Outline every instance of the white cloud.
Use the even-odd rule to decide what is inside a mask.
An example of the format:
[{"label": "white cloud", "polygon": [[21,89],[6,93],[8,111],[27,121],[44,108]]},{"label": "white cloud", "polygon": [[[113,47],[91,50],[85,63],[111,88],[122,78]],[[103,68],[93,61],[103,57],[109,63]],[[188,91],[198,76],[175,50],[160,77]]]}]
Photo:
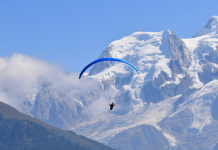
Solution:
[{"label": "white cloud", "polygon": [[122,94],[117,91],[112,90],[108,90],[103,92],[102,92],[100,96],[97,100],[92,102],[83,112],[85,114],[92,118],[96,118],[99,115],[104,113],[108,113],[110,111],[110,107],[109,104],[111,104],[112,102],[117,105],[114,106],[116,107],[114,107],[112,112],[119,110],[121,110],[124,108],[121,106],[116,104],[116,100],[113,98],[120,96],[118,95]]},{"label": "white cloud", "polygon": [[107,99],[103,96],[102,95],[99,99],[91,103],[83,112],[83,113],[88,115],[88,116],[92,118],[92,117],[96,117],[100,114],[105,113],[109,110],[109,103]]},{"label": "white cloud", "polygon": [[26,96],[29,95],[36,94],[39,90],[41,86],[42,82],[48,81],[52,86],[50,87],[53,91],[63,89],[61,88],[69,89],[69,96],[79,93],[84,93],[91,89],[97,87],[96,81],[84,77],[79,80],[79,73],[67,73],[61,69],[58,65],[50,63],[30,57],[25,55],[15,53],[10,57],[0,57],[0,101],[8,104],[16,108],[21,111],[21,105],[24,101]]}]

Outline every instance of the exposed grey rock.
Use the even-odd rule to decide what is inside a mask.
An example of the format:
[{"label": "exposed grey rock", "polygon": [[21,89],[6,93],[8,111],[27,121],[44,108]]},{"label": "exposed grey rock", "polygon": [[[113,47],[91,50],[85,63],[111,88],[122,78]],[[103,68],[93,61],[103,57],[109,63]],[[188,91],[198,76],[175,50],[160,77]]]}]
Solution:
[{"label": "exposed grey rock", "polygon": [[214,20],[216,18],[210,18],[207,23],[204,27],[210,29],[211,28],[211,24]]},{"label": "exposed grey rock", "polygon": [[[198,76],[201,82],[205,84],[213,80],[218,78],[218,68],[217,68],[213,65],[210,63],[218,63],[218,50],[214,50],[209,46],[203,46],[203,50],[202,48],[197,48],[196,52],[197,51],[199,51],[199,61],[200,59],[199,63],[203,65],[202,70],[201,72],[198,72]],[[203,55],[206,53],[208,55]]]},{"label": "exposed grey rock", "polygon": [[47,88],[43,88],[36,97],[36,100],[33,107],[35,108],[30,112],[34,115],[34,116],[43,121],[57,127],[64,129],[68,129],[74,124],[80,120],[80,117],[77,115],[81,113],[81,109],[78,105],[77,107],[73,101],[69,99],[64,99],[67,97],[64,95],[58,95],[56,96],[52,94],[54,94],[53,91]]},{"label": "exposed grey rock", "polygon": [[[201,36],[212,32],[215,31],[217,32],[217,16],[214,16],[210,18],[205,26],[203,26],[203,28],[197,32],[197,34],[193,36],[193,38]],[[213,29],[212,27],[213,25]]]},{"label": "exposed grey rock", "polygon": [[199,90],[195,89],[196,88],[184,88],[183,90],[185,91],[183,92],[181,97],[174,103],[174,106],[173,111],[177,111],[176,110],[180,104],[182,104],[184,101],[189,99],[190,95]]},{"label": "exposed grey rock", "polygon": [[126,130],[122,131],[111,139],[108,144],[109,145],[113,148],[120,150],[163,150],[168,150],[169,148],[169,143],[162,133],[152,126],[146,125],[142,125]]},{"label": "exposed grey rock", "polygon": [[210,62],[214,63],[218,63],[218,48],[217,46],[215,51],[212,51],[214,52],[209,55],[206,55],[205,58],[206,59]]},{"label": "exposed grey rock", "polygon": [[189,52],[186,46],[182,40],[173,32],[171,30],[171,34],[169,40],[169,47],[171,55],[170,68],[174,76],[176,75],[174,74],[184,74],[185,72],[186,71],[182,68],[188,68],[189,65],[191,60],[190,57]]},{"label": "exposed grey rock", "polygon": [[[178,95],[183,94],[187,95],[187,91],[192,84],[192,81],[189,76],[185,76],[184,78],[180,79],[180,83],[178,85],[173,83],[171,84],[166,84],[166,85],[162,87],[156,85],[160,85],[162,84],[156,84],[162,80],[166,82],[168,80],[165,80],[167,75],[165,73],[161,73],[158,78],[153,81],[151,81],[143,86],[142,89],[141,97],[144,101],[149,102],[156,103],[168,98]],[[192,94],[192,93],[193,92],[189,93]],[[197,90],[192,90],[195,91]]]},{"label": "exposed grey rock", "polygon": [[[101,62],[94,64],[92,68],[89,73],[89,75],[94,75],[99,73],[106,68],[110,67],[112,63],[113,63],[115,62],[108,61],[105,61]],[[107,49],[105,49],[99,57],[100,58],[110,58],[111,56],[110,51],[112,51],[112,47],[109,46]]]},{"label": "exposed grey rock", "polygon": [[214,120],[218,120],[218,96],[214,102],[213,102],[211,110],[211,115]]},{"label": "exposed grey rock", "polygon": [[187,109],[177,114],[170,118],[166,118],[161,122],[159,124],[165,133],[165,131],[168,132],[169,132],[177,137],[178,136],[180,136],[180,134],[186,134],[186,133],[193,121],[193,115],[191,111]]},{"label": "exposed grey rock", "polygon": [[[51,83],[49,83],[45,82],[42,86],[42,87],[38,94],[36,95],[35,102],[33,105],[29,104],[28,101],[24,101],[24,105],[29,106],[30,112],[33,116],[41,120],[42,121],[59,128],[68,130],[78,124],[83,120],[87,120],[89,118],[81,112],[83,111],[84,110],[84,106],[88,106],[92,101],[90,101],[91,99],[95,100],[98,96],[98,94],[94,91],[88,91],[86,94],[88,95],[74,95],[73,99],[69,94],[67,89],[63,89],[57,90],[51,88]],[[75,99],[75,98],[83,101],[83,106],[79,103],[73,100]],[[89,97],[89,101],[85,100],[87,96]],[[101,88],[100,84],[98,88]]]},{"label": "exposed grey rock", "polygon": [[[192,85],[192,81],[188,75],[187,74],[185,69],[189,68],[190,62],[190,55],[183,41],[182,41],[172,30],[168,40],[171,61],[169,63],[172,74],[172,78],[169,77],[165,72],[161,72],[158,77],[154,79],[154,80],[144,84],[143,88],[142,89],[141,97],[144,101],[148,102],[152,102],[155,103],[171,97],[177,95],[185,93],[188,88]],[[176,79],[177,75],[178,74],[184,74],[185,76],[184,78],[180,79],[181,82],[177,85],[173,83],[171,84],[165,84],[167,85],[160,87],[167,81],[172,81]]]},{"label": "exposed grey rock", "polygon": [[199,71],[198,76],[201,82],[205,84],[213,80],[218,78],[218,69],[215,67],[210,63],[206,60],[202,60],[202,62],[204,65],[202,69],[202,72],[200,72]]},{"label": "exposed grey rock", "polygon": [[215,144],[217,140],[218,142],[218,135],[217,137],[218,131],[218,121],[213,121],[211,125],[204,127],[202,131],[196,130],[198,129],[190,128],[190,127],[193,121],[193,115],[191,111],[187,109],[175,115],[170,118],[166,118],[160,123],[159,124],[163,130],[163,132],[165,132],[175,137],[178,142],[174,149],[185,150],[209,150],[213,148],[214,142]]},{"label": "exposed grey rock", "polygon": [[163,83],[167,81],[166,78],[169,79],[169,78],[165,73],[161,73],[158,77],[158,79],[156,79],[153,81],[151,81],[146,84],[142,87],[141,98],[142,99],[146,102],[149,102],[156,103],[165,99],[166,98],[172,97],[174,94],[172,90],[173,89],[174,89],[176,85],[175,84],[165,85],[165,87],[160,87]]}]

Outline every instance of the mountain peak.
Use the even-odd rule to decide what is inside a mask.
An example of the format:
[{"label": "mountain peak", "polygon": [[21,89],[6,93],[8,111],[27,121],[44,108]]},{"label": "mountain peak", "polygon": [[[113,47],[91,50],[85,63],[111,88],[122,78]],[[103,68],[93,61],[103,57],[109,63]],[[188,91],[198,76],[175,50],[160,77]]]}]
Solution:
[{"label": "mountain peak", "polygon": [[214,15],[216,16],[211,17],[208,21],[206,25],[200,30],[199,30],[195,36],[192,37],[197,37],[207,34],[214,32],[216,32],[217,34],[218,30],[218,16]]}]

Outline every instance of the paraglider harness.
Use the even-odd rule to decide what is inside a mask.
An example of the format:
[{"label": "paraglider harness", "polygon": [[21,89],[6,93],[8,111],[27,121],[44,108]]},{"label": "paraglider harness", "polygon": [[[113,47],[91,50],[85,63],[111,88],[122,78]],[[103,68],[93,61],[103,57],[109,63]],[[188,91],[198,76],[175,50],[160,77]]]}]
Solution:
[{"label": "paraglider harness", "polygon": [[112,110],[114,108],[112,107],[116,105],[113,103],[108,105],[110,106],[110,110]]}]

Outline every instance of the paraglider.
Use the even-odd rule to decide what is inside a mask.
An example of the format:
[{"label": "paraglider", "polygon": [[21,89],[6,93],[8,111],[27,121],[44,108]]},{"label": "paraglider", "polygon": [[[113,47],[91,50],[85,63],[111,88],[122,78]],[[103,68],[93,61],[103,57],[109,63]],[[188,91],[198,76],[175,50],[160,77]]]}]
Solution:
[{"label": "paraglider", "polygon": [[116,105],[112,102],[112,104],[109,104],[110,108],[111,111],[112,109],[114,108],[112,107]]},{"label": "paraglider", "polygon": [[[139,74],[138,70],[131,64],[128,62],[124,60],[116,58],[102,58],[98,59],[92,62],[85,67],[81,72],[79,76],[79,80],[85,71],[87,69],[94,64],[102,61],[118,61],[124,63],[125,63],[130,66]],[[110,109],[111,111],[115,105],[114,103],[110,104],[109,103]]]},{"label": "paraglider", "polygon": [[92,62],[85,67],[81,72],[79,76],[79,80],[80,79],[82,75],[85,71],[85,70],[94,64],[102,61],[117,61],[125,63],[129,65],[134,69],[135,69],[135,71],[139,74],[138,70],[131,64],[124,60],[116,58],[102,58],[98,59]]}]

